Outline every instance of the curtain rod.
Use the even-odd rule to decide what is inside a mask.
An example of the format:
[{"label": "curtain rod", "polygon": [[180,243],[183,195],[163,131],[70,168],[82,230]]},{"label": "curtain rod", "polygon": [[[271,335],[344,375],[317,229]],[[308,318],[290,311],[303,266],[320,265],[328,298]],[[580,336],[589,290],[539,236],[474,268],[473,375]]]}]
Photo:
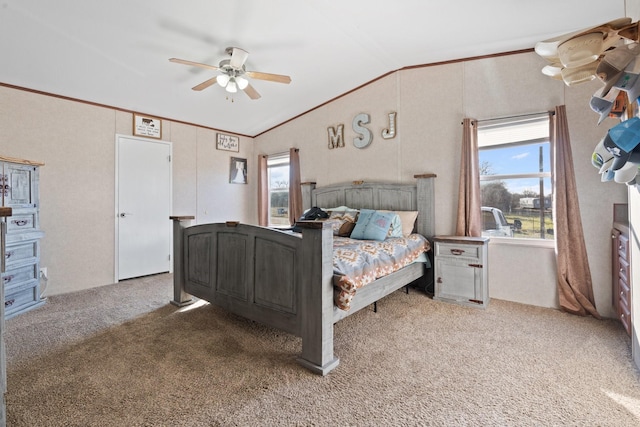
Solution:
[{"label": "curtain rod", "polygon": [[[516,118],[531,116],[541,115],[546,114],[555,115],[555,111],[542,111],[544,112],[531,113],[516,115],[500,117],[493,118],[487,119],[477,119],[473,121],[475,122],[484,122],[496,120],[502,120]],[[463,122],[460,123],[463,124]]]},{"label": "curtain rod", "polygon": [[[281,152],[268,154],[264,154],[261,156],[268,157],[277,157],[290,155],[290,151],[285,151]],[[294,149],[296,150],[294,151],[299,152],[299,149],[297,148]]]}]

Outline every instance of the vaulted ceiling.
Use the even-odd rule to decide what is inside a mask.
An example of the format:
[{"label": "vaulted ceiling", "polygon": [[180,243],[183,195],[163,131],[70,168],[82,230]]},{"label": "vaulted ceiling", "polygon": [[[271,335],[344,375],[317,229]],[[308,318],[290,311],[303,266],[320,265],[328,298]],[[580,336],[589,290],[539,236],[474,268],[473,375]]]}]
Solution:
[{"label": "vaulted ceiling", "polygon": [[[625,16],[625,0],[483,0],[430,1],[426,0],[304,0],[171,1],[167,0],[0,0],[0,83],[246,135],[254,136],[390,72],[407,67],[533,48],[537,41]],[[251,86],[262,96],[254,101],[242,92],[231,94],[216,84],[197,92],[190,88],[217,75],[218,71],[169,62],[169,58],[175,57],[216,66],[228,56],[224,49],[238,46],[249,52],[245,69],[291,76],[291,84],[250,79]]]}]

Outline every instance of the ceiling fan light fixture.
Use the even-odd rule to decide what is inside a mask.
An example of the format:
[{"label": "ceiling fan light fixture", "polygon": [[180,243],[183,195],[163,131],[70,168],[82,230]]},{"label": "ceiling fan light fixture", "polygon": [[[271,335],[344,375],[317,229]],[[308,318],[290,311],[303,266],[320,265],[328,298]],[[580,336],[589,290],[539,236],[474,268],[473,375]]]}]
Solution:
[{"label": "ceiling fan light fixture", "polygon": [[229,80],[228,84],[226,86],[226,91],[232,93],[236,93],[237,91],[238,86],[235,78],[231,77]]},{"label": "ceiling fan light fixture", "polygon": [[217,82],[220,86],[225,87],[226,87],[229,82],[230,78],[228,75],[224,74],[223,75],[219,75],[217,78]]},{"label": "ceiling fan light fixture", "polygon": [[237,86],[240,90],[244,90],[248,85],[248,80],[243,77],[239,76],[240,77],[236,77],[235,79]]}]

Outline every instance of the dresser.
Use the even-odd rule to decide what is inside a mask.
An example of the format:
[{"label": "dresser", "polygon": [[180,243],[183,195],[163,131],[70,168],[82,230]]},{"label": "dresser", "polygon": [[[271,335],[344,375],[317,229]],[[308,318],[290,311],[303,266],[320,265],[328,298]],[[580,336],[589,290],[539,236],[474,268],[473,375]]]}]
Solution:
[{"label": "dresser", "polygon": [[2,276],[4,295],[4,306],[5,318],[9,318],[44,304],[45,300],[41,298],[40,281],[40,241],[44,235],[39,223],[39,169],[43,163],[0,156],[0,181],[2,197],[2,206],[12,208],[12,216],[2,219],[6,224],[5,259],[5,271]]},{"label": "dresser", "polygon": [[631,313],[631,302],[630,279],[631,275],[630,268],[631,264],[630,259],[628,208],[628,204],[615,204],[614,207],[612,231],[611,233],[612,241],[612,304],[615,312],[618,318],[629,335],[631,335],[632,326]]},{"label": "dresser", "polygon": [[[6,373],[6,361],[5,336],[4,306],[0,304],[0,426],[6,426],[6,402],[5,395],[7,390]],[[6,221],[4,221],[5,217],[10,217],[12,214],[12,208],[0,207],[0,237],[0,273],[4,272],[5,266],[5,255],[4,251],[6,232]],[[4,298],[3,288],[0,286],[0,297]]]},{"label": "dresser", "polygon": [[486,308],[489,302],[488,285],[488,238],[480,237],[445,236],[434,236],[434,278],[435,282],[434,291],[434,300],[444,301],[467,306]]}]

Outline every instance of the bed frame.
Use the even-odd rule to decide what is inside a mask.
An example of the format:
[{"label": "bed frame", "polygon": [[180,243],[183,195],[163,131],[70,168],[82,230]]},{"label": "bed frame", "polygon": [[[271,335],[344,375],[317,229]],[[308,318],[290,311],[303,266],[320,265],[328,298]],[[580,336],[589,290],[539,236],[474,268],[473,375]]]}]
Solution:
[{"label": "bed frame", "polygon": [[[322,222],[309,221],[300,223],[302,236],[275,229],[231,222],[190,226],[192,217],[170,217],[174,222],[174,298],[171,303],[180,307],[194,302],[192,296],[202,299],[236,314],[266,325],[277,328],[302,338],[302,350],[298,362],[315,373],[326,375],[338,365],[339,359],[333,354],[333,325],[338,321],[377,301],[392,292],[425,276],[424,263],[415,263],[359,289],[352,301],[350,311],[339,310],[334,304],[333,267],[332,256],[333,236],[331,227]],[[435,233],[434,208],[434,174],[415,175],[416,184],[368,183],[360,182],[316,188],[315,183],[302,183],[303,205],[307,208],[313,206],[327,207],[345,206],[362,209],[417,210],[416,231],[431,240]]]}]

